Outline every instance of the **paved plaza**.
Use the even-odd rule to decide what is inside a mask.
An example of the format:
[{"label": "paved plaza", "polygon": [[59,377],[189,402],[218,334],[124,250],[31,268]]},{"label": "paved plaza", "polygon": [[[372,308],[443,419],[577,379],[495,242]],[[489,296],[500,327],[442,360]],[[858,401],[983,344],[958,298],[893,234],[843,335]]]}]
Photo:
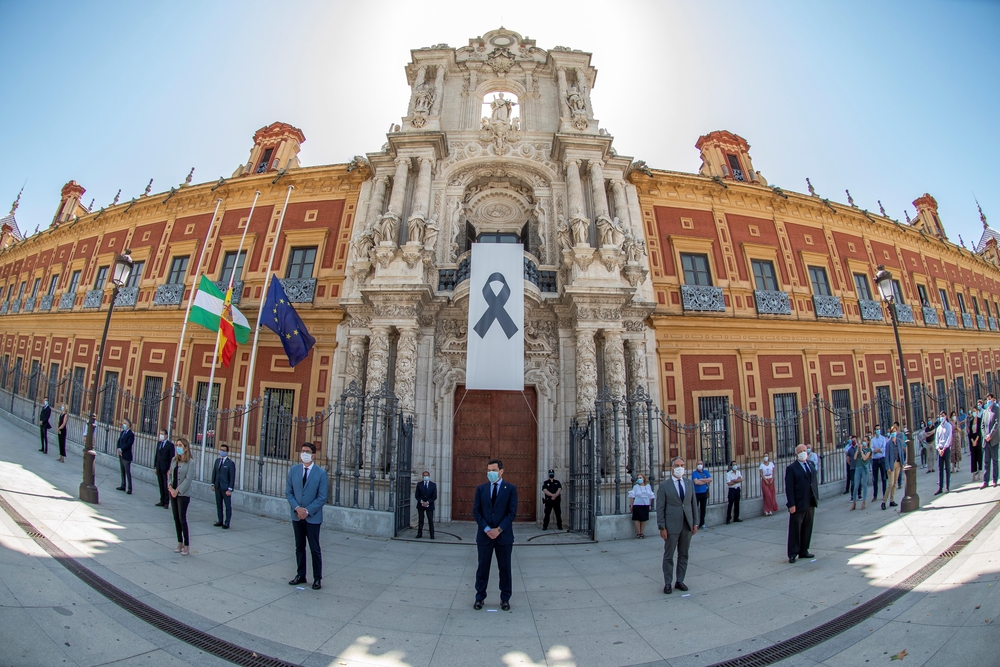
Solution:
[{"label": "paved plaza", "polygon": [[[70,455],[64,465],[39,453],[32,433],[0,419],[0,496],[42,533],[88,569],[138,599],[191,626],[264,655],[308,666],[595,665],[703,666],[754,651],[832,620],[899,582],[938,556],[990,511],[1000,496],[998,489],[979,490],[966,471],[953,477],[953,492],[934,498],[936,476],[918,472],[923,509],[905,517],[870,504],[866,511],[848,512],[845,497],[828,498],[817,514],[812,561],[788,565],[784,553],[786,516],[752,518],[739,525],[709,527],[694,538],[687,593],[662,594],[661,539],[576,544],[564,535],[556,545],[520,538],[513,554],[514,593],[511,612],[500,612],[495,569],[485,610],[472,611],[476,550],[469,541],[385,540],[323,530],[324,578],[321,592],[286,584],[294,572],[292,531],[288,522],[236,512],[230,531],[214,528],[215,507],[195,500],[191,507],[191,557],[176,555],[171,514],[156,506],[154,486],[138,482],[131,497],[116,491],[117,471],[97,467],[101,504],[93,507],[76,500],[82,460]],[[0,665],[229,665],[156,629],[94,591],[41,549],[6,513],[0,512]],[[1000,533],[994,520],[960,553],[915,590],[849,631],[779,664],[844,666],[888,664],[905,649],[903,666],[964,664],[982,667],[1000,664]],[[438,530],[462,535],[469,527],[444,525]]]}]

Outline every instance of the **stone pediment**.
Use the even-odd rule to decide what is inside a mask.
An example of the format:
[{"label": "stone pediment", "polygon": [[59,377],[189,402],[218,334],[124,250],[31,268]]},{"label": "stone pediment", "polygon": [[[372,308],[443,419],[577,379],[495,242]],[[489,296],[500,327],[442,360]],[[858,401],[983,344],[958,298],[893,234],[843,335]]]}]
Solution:
[{"label": "stone pediment", "polygon": [[502,27],[470,40],[468,46],[456,49],[455,56],[456,63],[483,62],[496,74],[501,77],[522,62],[530,62],[536,64],[544,64],[547,58],[546,51],[535,46],[535,40],[526,39],[517,33]]}]

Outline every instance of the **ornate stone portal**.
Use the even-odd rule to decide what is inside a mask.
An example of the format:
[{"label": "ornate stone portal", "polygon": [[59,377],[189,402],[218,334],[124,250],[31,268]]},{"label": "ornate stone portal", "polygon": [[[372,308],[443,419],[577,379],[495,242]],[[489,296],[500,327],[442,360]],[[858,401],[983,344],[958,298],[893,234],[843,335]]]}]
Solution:
[{"label": "ornate stone portal", "polygon": [[[331,392],[334,400],[352,380],[371,389],[387,381],[399,398],[402,409],[415,415],[413,467],[431,469],[440,485],[439,512],[442,520],[450,519],[453,427],[456,387],[464,383],[470,255],[469,244],[485,233],[493,240],[521,240],[525,258],[525,383],[537,389],[537,462],[539,479],[552,467],[565,479],[568,463],[567,432],[572,420],[588,413],[603,385],[619,396],[645,384],[655,367],[652,331],[645,322],[654,305],[637,194],[625,177],[633,161],[614,152],[611,138],[594,117],[589,93],[597,76],[587,53],[561,48],[546,51],[511,31],[499,28],[456,50],[443,45],[413,51],[407,74],[412,91],[409,109],[381,151],[366,155],[371,175],[362,190],[352,236],[347,279],[341,303],[349,316],[340,327]],[[647,388],[658,403],[657,386]]]}]

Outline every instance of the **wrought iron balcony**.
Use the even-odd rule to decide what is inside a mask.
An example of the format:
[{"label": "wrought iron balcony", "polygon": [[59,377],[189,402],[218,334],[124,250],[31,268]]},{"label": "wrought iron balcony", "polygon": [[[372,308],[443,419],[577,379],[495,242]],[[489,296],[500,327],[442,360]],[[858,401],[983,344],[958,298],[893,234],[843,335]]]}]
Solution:
[{"label": "wrought iron balcony", "polygon": [[184,287],[183,283],[171,283],[159,285],[154,296],[153,305],[180,305],[184,294]]},{"label": "wrought iron balcony", "polygon": [[74,307],[75,303],[75,293],[67,292],[62,295],[60,299],[59,306],[59,310],[70,310]]},{"label": "wrought iron balcony", "polygon": [[36,297],[34,296],[26,298],[22,312],[28,313],[29,312],[33,312],[35,308],[36,302]]},{"label": "wrought iron balcony", "polygon": [[987,328],[985,317],[981,315],[976,315],[976,319],[977,327],[981,330],[986,330]]},{"label": "wrought iron balcony", "polygon": [[12,314],[20,313],[22,302],[20,298],[12,301],[9,312]]},{"label": "wrought iron balcony", "polygon": [[140,287],[136,286],[120,288],[114,303],[115,307],[122,307],[135,306],[137,303],[137,299]]},{"label": "wrought iron balcony", "polygon": [[54,298],[52,294],[47,294],[42,297],[38,310],[47,312],[51,311],[53,303]]},{"label": "wrought iron balcony", "polygon": [[681,290],[683,311],[692,311],[725,312],[725,305],[722,288],[709,286],[682,285]]},{"label": "wrought iron balcony", "polygon": [[284,279],[280,281],[283,288],[291,303],[312,303],[315,293],[317,280],[314,278],[306,279]]},{"label": "wrought iron balcony", "polygon": [[945,322],[948,327],[957,327],[958,325],[957,317],[955,311],[945,310],[944,312],[945,318]]},{"label": "wrought iron balcony", "polygon": [[761,314],[789,315],[792,314],[790,298],[787,292],[771,290],[755,290],[754,294],[757,312]]},{"label": "wrought iron balcony", "polygon": [[[554,293],[558,291],[556,271],[539,270],[533,259],[523,257],[523,279],[537,286],[542,293]],[[467,254],[459,263],[456,269],[439,269],[438,291],[453,291],[456,286],[469,279],[471,267],[471,258]]]},{"label": "wrought iron balcony", "polygon": [[962,319],[963,327],[969,329],[974,328],[974,321],[972,315],[968,313],[962,313]]},{"label": "wrought iron balcony", "polygon": [[901,304],[897,303],[896,306],[897,322],[903,323],[914,324],[915,321],[913,308],[907,304]]},{"label": "wrought iron balcony", "polygon": [[[235,280],[233,286],[232,304],[237,305],[240,303],[244,284],[242,280]],[[224,294],[228,289],[228,281],[217,281],[213,284]]]},{"label": "wrought iron balcony", "polygon": [[88,309],[93,308],[100,308],[103,300],[103,289],[94,289],[96,290],[91,290],[86,293],[83,307]]},{"label": "wrought iron balcony", "polygon": [[814,307],[817,317],[832,318],[843,318],[843,307],[840,298],[835,296],[824,296],[814,295],[813,298]]},{"label": "wrought iron balcony", "polygon": [[733,169],[733,176],[734,180],[741,182],[745,182],[746,180],[743,173],[742,169]]},{"label": "wrought iron balcony", "polygon": [[439,269],[439,274],[438,291],[453,291],[456,284],[456,269]]},{"label": "wrought iron balcony", "polygon": [[936,310],[932,307],[928,306],[922,306],[922,315],[926,326],[939,326],[939,321]]},{"label": "wrought iron balcony", "polygon": [[8,314],[7,313],[9,309],[10,305],[10,303],[9,302],[5,302],[2,304],[0,304],[0,315]]},{"label": "wrought iron balcony", "polygon": [[873,300],[863,299],[859,299],[859,307],[862,320],[871,321],[884,321],[884,315],[881,302]]},{"label": "wrought iron balcony", "polygon": [[990,317],[989,320],[989,328],[992,332],[997,330],[997,319],[994,317]]}]

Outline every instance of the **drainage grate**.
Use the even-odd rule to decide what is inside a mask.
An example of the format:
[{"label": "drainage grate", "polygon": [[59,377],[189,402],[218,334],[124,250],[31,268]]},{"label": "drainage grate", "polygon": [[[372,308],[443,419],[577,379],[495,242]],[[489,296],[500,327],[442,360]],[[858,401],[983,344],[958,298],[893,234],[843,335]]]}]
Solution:
[{"label": "drainage grate", "polygon": [[749,654],[713,664],[711,667],[764,667],[788,658],[818,645],[851,628],[877,613],[921,584],[969,545],[974,537],[1000,513],[1000,503],[996,505],[983,517],[960,539],[951,545],[937,557],[899,583],[848,612],[809,631]]},{"label": "drainage grate", "polygon": [[41,533],[4,499],[0,496],[0,506],[15,522],[18,526],[53,558],[89,586],[125,610],[167,634],[205,652],[235,664],[247,667],[301,667],[300,665],[257,653],[211,635],[174,619],[128,594],[84,567]]}]

